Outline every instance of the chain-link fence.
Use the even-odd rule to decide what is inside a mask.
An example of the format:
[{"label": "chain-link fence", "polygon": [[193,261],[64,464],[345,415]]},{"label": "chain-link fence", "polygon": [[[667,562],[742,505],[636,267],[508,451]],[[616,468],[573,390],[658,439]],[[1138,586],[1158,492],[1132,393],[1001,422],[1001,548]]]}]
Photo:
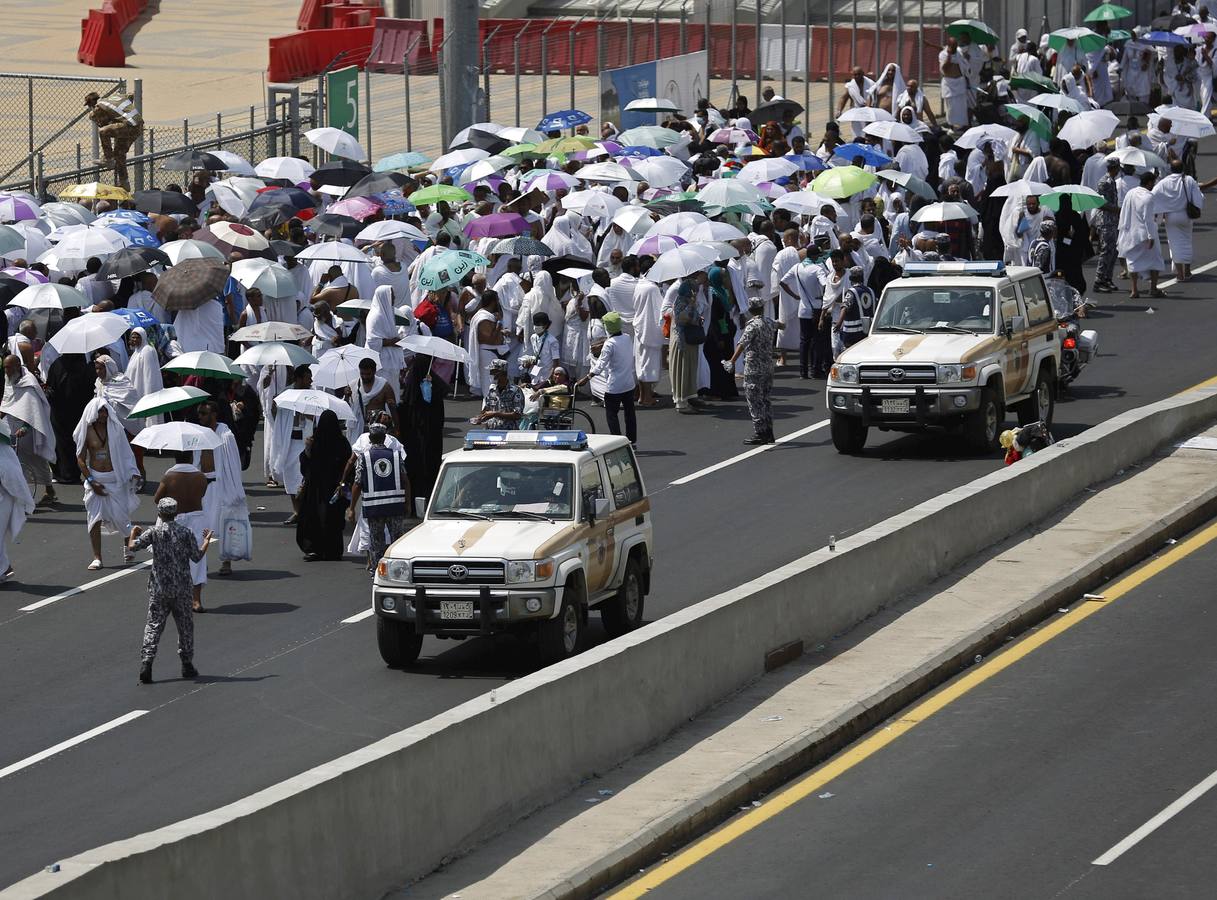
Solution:
[{"label": "chain-link fence", "polygon": [[[90,92],[96,92],[102,97],[123,95],[128,89],[126,80],[120,78],[53,76],[0,72],[0,184],[21,177],[32,183],[36,173],[36,153],[41,151],[45,163],[54,166],[69,166],[75,161],[75,145],[92,131],[83,97]],[[94,152],[90,141],[87,152]]]}]

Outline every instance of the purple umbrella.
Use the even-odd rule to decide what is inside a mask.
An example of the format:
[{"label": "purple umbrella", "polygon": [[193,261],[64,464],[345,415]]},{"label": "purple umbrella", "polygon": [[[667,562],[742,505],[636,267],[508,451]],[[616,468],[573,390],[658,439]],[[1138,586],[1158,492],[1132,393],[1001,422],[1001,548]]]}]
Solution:
[{"label": "purple umbrella", "polygon": [[34,285],[42,283],[48,283],[49,279],[41,274],[26,268],[13,267],[0,270],[0,275],[22,282],[27,285]]},{"label": "purple umbrella", "polygon": [[521,215],[514,213],[500,213],[477,217],[466,224],[464,230],[467,236],[471,238],[479,238],[494,237],[498,238],[516,236],[527,232],[530,228],[528,221]]},{"label": "purple umbrella", "polygon": [[38,219],[40,215],[40,205],[19,196],[5,194],[0,196],[0,221],[7,222],[13,222]]},{"label": "purple umbrella", "polygon": [[662,253],[687,243],[686,239],[678,236],[659,234],[655,234],[639,240],[629,250],[630,254],[636,256],[646,256],[657,257]]}]

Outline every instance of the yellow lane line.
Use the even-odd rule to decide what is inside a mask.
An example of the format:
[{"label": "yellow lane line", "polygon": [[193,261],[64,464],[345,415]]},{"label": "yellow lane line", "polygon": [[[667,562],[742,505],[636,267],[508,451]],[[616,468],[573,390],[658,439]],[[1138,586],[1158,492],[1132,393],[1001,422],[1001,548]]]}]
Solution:
[{"label": "yellow lane line", "polygon": [[794,783],[772,795],[763,805],[746,813],[669,858],[655,868],[611,895],[612,900],[630,900],[644,895],[820,789],[836,778],[870,757],[953,702],[1024,658],[1040,647],[1178,562],[1217,539],[1217,523],[1214,523],[1103,590],[1103,600],[1085,600],[1072,610],[1005,648],[885,726]]}]

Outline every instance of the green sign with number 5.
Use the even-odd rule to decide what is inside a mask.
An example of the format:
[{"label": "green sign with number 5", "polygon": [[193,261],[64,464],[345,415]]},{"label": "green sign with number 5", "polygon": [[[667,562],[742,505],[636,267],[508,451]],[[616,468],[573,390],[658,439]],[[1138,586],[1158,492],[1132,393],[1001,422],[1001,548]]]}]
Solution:
[{"label": "green sign with number 5", "polygon": [[351,66],[328,73],[326,79],[326,100],[328,125],[345,131],[359,140],[359,70],[357,66]]}]

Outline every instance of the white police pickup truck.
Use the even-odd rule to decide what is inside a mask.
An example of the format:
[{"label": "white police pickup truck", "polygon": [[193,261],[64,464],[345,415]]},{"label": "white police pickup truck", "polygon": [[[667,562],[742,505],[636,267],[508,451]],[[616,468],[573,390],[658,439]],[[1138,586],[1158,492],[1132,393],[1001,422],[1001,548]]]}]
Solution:
[{"label": "white police pickup truck", "polygon": [[1033,267],[1007,267],[1001,262],[911,262],[905,267],[904,276],[885,285],[867,336],[840,355],[831,370],[826,393],[833,443],[840,453],[855,454],[863,449],[870,429],[909,431],[939,426],[955,429],[978,451],[996,451],[1008,409],[1016,410],[1020,424],[1051,420],[1061,353],[1057,322],[1041,272]]},{"label": "white police pickup truck", "polygon": [[582,432],[470,431],[463,448],[445,455],[423,522],[393,544],[379,562],[372,591],[379,651],[389,667],[407,666],[417,658],[424,635],[455,639],[513,631],[535,635],[542,658],[549,663],[574,655],[580,647],[590,608],[598,610],[607,633],[617,636],[640,626],[653,563],[652,527],[649,500],[633,450],[625,437],[589,435]]}]

